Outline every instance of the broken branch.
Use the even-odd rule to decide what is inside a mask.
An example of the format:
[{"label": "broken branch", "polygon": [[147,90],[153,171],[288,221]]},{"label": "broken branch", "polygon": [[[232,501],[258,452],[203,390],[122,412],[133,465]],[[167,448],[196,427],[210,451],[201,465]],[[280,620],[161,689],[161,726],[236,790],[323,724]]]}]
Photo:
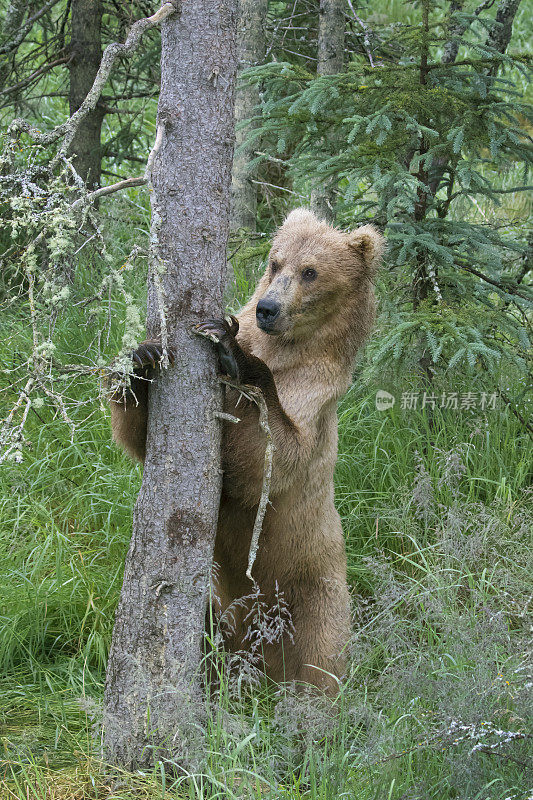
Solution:
[{"label": "broken branch", "polygon": [[87,196],[77,200],[72,204],[72,208],[76,208],[86,202],[93,202],[101,197],[106,196],[121,190],[146,184],[147,180],[144,176],[138,176],[125,179],[114,184],[102,187],[87,194]]}]

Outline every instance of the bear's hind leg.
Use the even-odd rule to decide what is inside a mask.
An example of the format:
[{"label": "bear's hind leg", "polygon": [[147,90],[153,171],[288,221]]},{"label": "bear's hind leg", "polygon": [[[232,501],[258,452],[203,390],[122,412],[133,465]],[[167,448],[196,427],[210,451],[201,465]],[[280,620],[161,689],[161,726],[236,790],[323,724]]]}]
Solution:
[{"label": "bear's hind leg", "polygon": [[295,680],[302,690],[309,685],[334,698],[339,694],[340,681],[345,671],[346,661],[346,649],[350,634],[350,613],[349,596],[346,582],[336,577],[330,579],[322,577],[318,584],[301,586],[290,604],[294,629],[294,642],[288,659],[285,680]]}]

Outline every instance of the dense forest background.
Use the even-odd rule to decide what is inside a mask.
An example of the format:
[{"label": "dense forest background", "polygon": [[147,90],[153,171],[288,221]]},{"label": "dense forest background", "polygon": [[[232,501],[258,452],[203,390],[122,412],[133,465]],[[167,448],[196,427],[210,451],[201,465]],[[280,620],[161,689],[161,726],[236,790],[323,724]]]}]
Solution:
[{"label": "dense forest background", "polygon": [[100,712],[106,660],[141,473],[110,441],[104,382],[107,366],[117,354],[126,371],[131,348],[143,338],[150,223],[148,156],[153,144],[159,83],[159,29],[147,30],[137,47],[118,51],[103,90],[75,132],[67,121],[89,94],[107,44],[125,41],[132,24],[157,9],[145,0],[55,0],[28,2],[0,0],[0,116],[3,131],[0,170],[0,691],[1,799],[242,797],[526,800],[532,796],[530,635],[532,494],[531,349],[531,87],[531,0],[323,2],[242,2],[241,65],[227,308],[234,311],[247,299],[263,269],[272,233],[290,208],[307,204],[343,228],[373,221],[387,236],[387,257],[377,281],[380,310],[376,330],[358,364],[353,385],[341,403],[336,494],[347,542],[355,622],[349,669],[334,728],[322,708],[248,684],[246,663],[207,717],[209,749],[196,770],[171,778],[160,763],[151,774],[106,775],[99,758]]}]

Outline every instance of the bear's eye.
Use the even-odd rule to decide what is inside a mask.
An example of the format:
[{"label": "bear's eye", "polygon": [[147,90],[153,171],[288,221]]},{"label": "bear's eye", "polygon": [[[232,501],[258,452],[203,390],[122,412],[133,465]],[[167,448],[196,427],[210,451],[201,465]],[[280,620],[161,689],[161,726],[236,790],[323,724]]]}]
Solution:
[{"label": "bear's eye", "polygon": [[280,267],[277,261],[272,261],[270,267],[271,265],[271,270],[272,274],[275,274],[279,269]]},{"label": "bear's eye", "polygon": [[317,275],[317,273],[315,269],[311,268],[306,268],[302,273],[302,278],[306,281],[312,281],[316,279]]}]

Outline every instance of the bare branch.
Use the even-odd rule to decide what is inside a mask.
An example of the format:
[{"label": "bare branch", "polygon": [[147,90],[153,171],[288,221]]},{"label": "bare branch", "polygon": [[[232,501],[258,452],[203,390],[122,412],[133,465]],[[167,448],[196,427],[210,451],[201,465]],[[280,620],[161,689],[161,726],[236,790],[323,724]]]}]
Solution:
[{"label": "bare branch", "polygon": [[374,69],[375,65],[370,47],[370,43],[369,34],[372,31],[369,27],[356,13],[351,0],[348,0],[348,4],[353,16],[364,32],[364,37],[363,42],[365,51],[367,54],[369,61],[371,67]]},{"label": "bare branch", "polygon": [[110,185],[102,187],[89,193],[84,197],[77,199],[72,205],[73,210],[86,202],[93,202],[98,199],[124,189],[130,188],[143,185],[147,183],[146,177],[142,176],[138,176],[125,179]]},{"label": "bare branch", "polygon": [[28,134],[37,142],[43,145],[48,145],[64,137],[58,152],[52,161],[51,166],[57,163],[67,152],[75,136],[80,123],[96,106],[116,60],[120,56],[130,56],[136,49],[144,33],[170,16],[176,10],[172,2],[166,2],[152,16],[136,21],[132,27],[124,43],[113,42],[105,49],[100,66],[92,87],[79,109],[65,122],[46,133],[42,133],[23,119],[19,118],[14,120],[9,127],[8,132],[13,135],[20,131]]},{"label": "bare branch", "polygon": [[17,49],[33,26],[33,24],[55,5],[60,1],[58,0],[49,0],[43,7],[32,16],[27,19],[23,26],[21,26],[16,37],[6,42],[0,46],[0,55],[12,52]]},{"label": "bare branch", "polygon": [[[223,384],[237,390],[243,396],[257,405],[259,410],[259,426],[264,433],[266,438],[262,488],[253,528],[249,550],[248,563],[246,575],[250,580],[254,580],[251,572],[256,559],[260,536],[269,500],[271,482],[274,447],[272,433],[268,421],[268,410],[265,398],[261,390],[254,386],[238,384],[222,376],[220,379]],[[218,412],[217,417],[233,422],[240,422],[239,419],[230,415]]]},{"label": "bare branch", "polygon": [[261,391],[257,389],[251,396],[258,406],[259,410],[259,426],[264,433],[266,438],[266,445],[265,450],[262,489],[251,538],[246,576],[251,580],[253,579],[251,572],[256,559],[261,531],[269,500],[271,481],[274,446],[271,431],[268,422],[268,411],[265,399]]},{"label": "bare branch", "polygon": [[307,199],[305,196],[294,191],[281,186],[276,185],[268,182],[251,179],[251,182],[258,185],[264,186],[289,193],[300,198],[305,200]]},{"label": "bare branch", "polygon": [[70,54],[44,64],[28,76],[17,83],[10,86],[0,91],[0,95],[7,95],[13,93],[29,84],[35,79],[59,65],[68,63],[71,59]]}]

